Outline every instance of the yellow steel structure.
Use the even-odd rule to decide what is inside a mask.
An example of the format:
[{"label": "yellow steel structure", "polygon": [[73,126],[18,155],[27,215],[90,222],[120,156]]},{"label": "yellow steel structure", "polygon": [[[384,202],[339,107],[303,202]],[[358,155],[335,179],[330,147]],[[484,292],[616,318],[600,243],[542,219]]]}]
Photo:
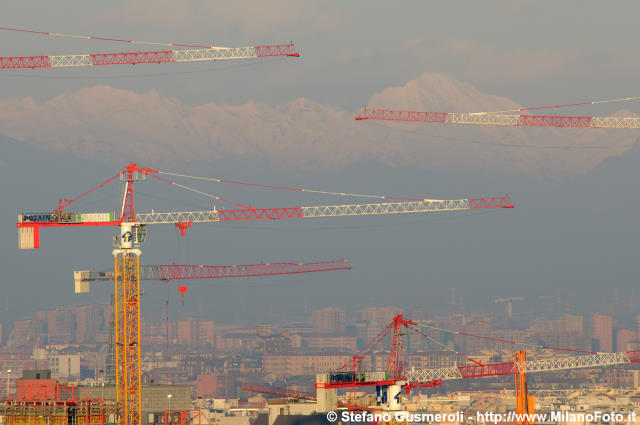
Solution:
[{"label": "yellow steel structure", "polygon": [[140,417],[141,407],[141,351],[140,328],[140,295],[139,250],[131,249],[119,249],[114,251],[115,312],[116,322],[115,329],[116,351],[116,395],[121,407],[121,425],[138,425],[142,422]]},{"label": "yellow steel structure", "polygon": [[517,421],[518,425],[527,425],[531,424],[530,419],[534,413],[534,407],[535,401],[533,395],[528,395],[526,376],[526,351],[516,351],[514,354],[514,363],[518,366],[522,366],[522,368],[517,366],[514,374],[515,378],[516,410],[517,415]]}]

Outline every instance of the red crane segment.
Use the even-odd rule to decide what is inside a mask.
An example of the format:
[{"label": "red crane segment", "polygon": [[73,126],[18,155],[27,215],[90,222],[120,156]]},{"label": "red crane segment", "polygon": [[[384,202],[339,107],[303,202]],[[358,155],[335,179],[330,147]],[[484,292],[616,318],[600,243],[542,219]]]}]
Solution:
[{"label": "red crane segment", "polygon": [[387,364],[387,372],[392,379],[404,379],[404,353],[402,341],[402,332],[403,328],[408,328],[413,325],[418,325],[414,321],[403,318],[402,314],[398,314],[392,321],[391,325],[393,329],[391,347]]},{"label": "red crane segment", "polygon": [[391,331],[392,337],[392,344],[387,363],[386,378],[396,380],[404,378],[404,362],[403,349],[401,337],[402,328],[408,328],[412,325],[417,325],[413,321],[404,319],[402,314],[395,316],[391,323],[388,325],[352,357],[352,362],[343,364],[340,370],[351,368],[354,374],[360,371],[362,361]]}]

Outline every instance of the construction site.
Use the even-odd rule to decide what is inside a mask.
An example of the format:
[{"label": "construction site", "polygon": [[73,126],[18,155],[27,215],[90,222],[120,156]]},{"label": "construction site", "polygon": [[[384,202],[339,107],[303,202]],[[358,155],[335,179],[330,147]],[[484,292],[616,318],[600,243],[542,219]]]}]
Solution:
[{"label": "construction site", "polygon": [[[203,292],[221,282],[274,281],[266,291],[281,303],[301,304],[294,289],[276,287],[289,279],[321,278],[342,285],[341,276],[356,273],[362,264],[340,256],[340,247],[318,244],[327,257],[300,259],[308,253],[295,244],[278,244],[289,223],[304,234],[299,240],[312,246],[318,239],[310,230],[336,231],[353,240],[352,229],[407,225],[415,234],[425,220],[473,218],[478,234],[500,222],[485,214],[506,216],[520,213],[522,197],[496,193],[440,199],[426,194],[387,194],[385,185],[372,194],[365,178],[355,177],[337,189],[321,182],[309,186],[291,173],[290,183],[220,177],[185,167],[175,169],[149,146],[149,162],[119,155],[123,163],[108,162],[111,175],[76,178],[85,187],[80,193],[67,193],[55,174],[40,183],[27,207],[16,205],[18,250],[30,254],[29,268],[51,268],[48,257],[72,231],[83,239],[55,265],[68,271],[69,285],[81,302],[67,296],[65,305],[50,304],[0,321],[0,425],[270,425],[346,423],[405,424],[615,424],[638,425],[640,409],[640,297],[635,284],[619,293],[613,282],[629,278],[611,265],[610,280],[597,283],[602,292],[583,297],[583,287],[543,289],[509,281],[509,292],[477,289],[474,274],[459,274],[417,249],[380,238],[362,244],[385,246],[383,261],[362,267],[361,282],[380,280],[388,293],[356,288],[355,301],[322,305],[316,292],[309,291],[297,314],[277,303],[261,321],[248,320],[248,313],[260,315],[255,305],[231,306],[233,300]],[[545,139],[545,130],[565,138],[599,131],[603,139],[640,129],[640,118],[632,112],[601,116],[570,112],[633,102],[640,97],[614,97],[588,101],[494,110],[421,111],[391,104],[364,108],[344,121],[350,132],[386,124],[380,131],[415,132],[434,127],[453,142],[476,143],[447,132],[449,128],[493,132],[509,127]],[[141,46],[102,53],[0,56],[0,72],[83,72],[136,65],[134,73],[155,65],[172,67],[219,62],[257,63],[267,60],[296,61],[304,57],[293,43],[224,48],[204,43],[152,42],[16,28],[0,28],[0,34]],[[207,228],[245,229],[256,234],[275,222],[277,233],[260,258],[227,265],[187,263],[182,243]],[[510,244],[509,233],[529,223],[505,224],[504,234],[482,241],[484,250],[476,250],[479,277],[510,266],[504,256],[490,254],[493,245]],[[424,294],[404,288],[406,279],[388,279],[407,263],[421,263],[414,285],[435,285],[446,294],[427,307]],[[561,264],[570,253],[544,243],[539,256],[521,254],[532,266],[521,274],[545,273],[544,257]],[[103,269],[78,268],[76,254],[97,247],[112,253],[96,260],[106,265]],[[178,252],[159,265],[143,262],[143,250],[158,255],[161,242]],[[452,253],[478,235],[472,233],[450,239]],[[610,243],[598,267],[607,270],[609,257],[624,258]],[[227,239],[206,239],[207,249],[226,249]],[[56,194],[57,205],[39,205],[44,192]],[[169,228],[176,243],[150,237]],[[516,149],[539,147],[514,136]],[[112,240],[95,238],[103,228],[115,231]],[[554,152],[575,149],[574,145],[550,145]],[[505,249],[526,252],[525,242]],[[268,116],[265,108],[256,106],[255,116]],[[466,161],[449,168],[466,172]],[[425,245],[431,244],[431,234],[419,236]],[[463,294],[467,303],[483,307],[463,308]],[[298,256],[293,259],[273,259],[278,255]],[[245,293],[264,294],[253,286]],[[235,320],[224,312],[233,308]],[[62,73],[54,78],[77,78]],[[549,209],[560,207],[556,198]]]}]

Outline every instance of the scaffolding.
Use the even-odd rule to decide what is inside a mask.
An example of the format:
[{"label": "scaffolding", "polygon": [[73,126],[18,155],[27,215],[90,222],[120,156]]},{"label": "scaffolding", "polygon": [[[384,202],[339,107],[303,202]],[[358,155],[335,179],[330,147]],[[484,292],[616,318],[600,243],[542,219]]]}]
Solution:
[{"label": "scaffolding", "polygon": [[116,423],[119,416],[119,410],[115,402],[100,399],[98,400],[85,399],[81,400],[8,400],[0,402],[0,417],[5,425],[106,425]]}]

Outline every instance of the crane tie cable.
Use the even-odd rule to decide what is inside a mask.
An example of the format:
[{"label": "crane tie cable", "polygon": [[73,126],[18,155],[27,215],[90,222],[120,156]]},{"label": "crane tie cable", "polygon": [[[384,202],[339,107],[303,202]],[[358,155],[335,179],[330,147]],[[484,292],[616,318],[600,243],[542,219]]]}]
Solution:
[{"label": "crane tie cable", "polygon": [[229,180],[188,175],[170,172],[158,171],[159,174],[169,175],[172,176],[221,183],[227,183],[255,187],[266,188],[270,189],[303,192],[338,196],[353,197],[359,197],[394,200],[411,201],[436,201],[438,200],[423,198],[413,198],[395,197],[380,195],[375,195],[363,194],[340,192],[324,191],[294,187],[275,186]]},{"label": "crane tie cable", "polygon": [[630,97],[613,99],[603,100],[589,101],[577,103],[569,104],[564,104],[547,106],[533,107],[514,109],[508,110],[494,111],[478,112],[470,113],[470,115],[481,115],[492,114],[509,113],[527,111],[533,110],[550,109],[581,106],[609,103],[623,102],[628,101],[640,100],[640,96],[635,97]]},{"label": "crane tie cable", "polygon": [[165,42],[161,42],[141,41],[121,39],[82,35],[68,34],[23,29],[19,29],[6,27],[0,27],[0,30],[33,34],[55,37],[72,38],[76,39],[95,40],[133,44],[155,45],[159,46],[176,47],[181,47],[205,49],[225,49],[225,47],[220,47],[205,45],[196,45],[179,43]]},{"label": "crane tie cable", "polygon": [[490,340],[498,342],[509,343],[507,344],[526,346],[547,350],[563,351],[584,353],[587,354],[596,354],[595,352],[583,350],[579,350],[567,348],[560,347],[546,346],[539,344],[534,344],[530,343],[520,342],[493,337],[483,336],[473,334],[459,331],[451,330],[430,325],[425,324],[421,324],[420,326],[456,335],[466,336],[475,338],[479,339]]},{"label": "crane tie cable", "polygon": [[408,328],[412,330],[418,334],[424,337],[430,341],[443,348],[445,351],[452,352],[464,358],[469,361],[481,366],[481,363],[466,355],[453,349],[430,336],[413,327]]},{"label": "crane tie cable", "polygon": [[246,206],[223,198],[216,195],[210,194],[181,184],[159,177],[152,173],[147,174],[159,180],[176,186],[202,195],[216,200],[234,205],[240,207],[244,209],[252,209],[251,206]]}]

